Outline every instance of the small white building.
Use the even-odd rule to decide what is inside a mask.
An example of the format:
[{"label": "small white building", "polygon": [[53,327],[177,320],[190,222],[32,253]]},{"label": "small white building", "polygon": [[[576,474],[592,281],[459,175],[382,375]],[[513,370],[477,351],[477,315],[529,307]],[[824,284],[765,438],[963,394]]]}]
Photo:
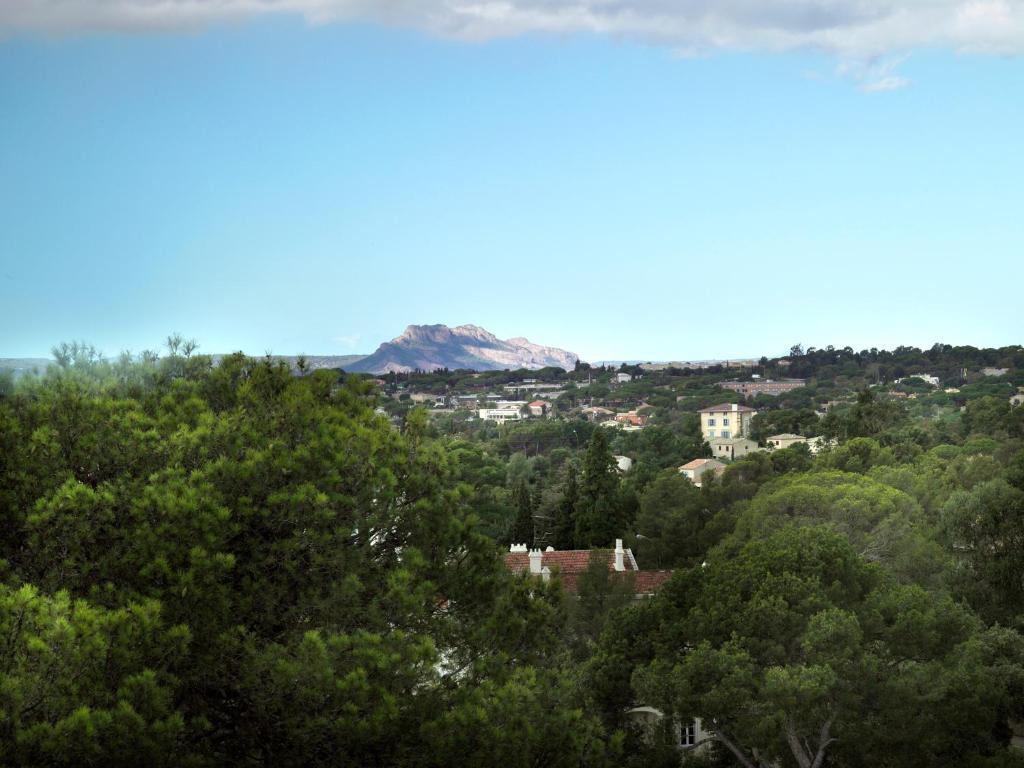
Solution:
[{"label": "small white building", "polygon": [[622,372],[615,373],[615,381],[620,384],[627,383],[631,382],[633,378],[631,374],[626,373]]},{"label": "small white building", "polygon": [[770,449],[784,449],[800,443],[808,443],[808,438],[798,435],[790,433],[783,433],[766,438],[766,443]]},{"label": "small white building", "polygon": [[928,374],[914,374],[909,376],[899,378],[894,381],[895,384],[899,384],[909,379],[917,378],[923,381],[933,387],[939,387],[941,383],[939,377]]},{"label": "small white building", "polygon": [[632,467],[633,461],[630,457],[618,455],[612,456],[615,459],[618,469],[622,473],[627,473]]},{"label": "small white building", "polygon": [[492,421],[502,424],[511,421],[519,420],[523,418],[522,407],[498,407],[496,408],[483,408],[478,410],[479,418],[483,420]]},{"label": "small white building", "polygon": [[679,472],[686,476],[697,488],[701,487],[701,478],[705,473],[710,472],[714,475],[723,471],[726,465],[717,459],[709,458],[697,458],[679,467]]},{"label": "small white building", "polygon": [[734,460],[750,453],[762,450],[755,441],[741,437],[736,438],[720,438],[709,440],[708,442],[715,458]]}]

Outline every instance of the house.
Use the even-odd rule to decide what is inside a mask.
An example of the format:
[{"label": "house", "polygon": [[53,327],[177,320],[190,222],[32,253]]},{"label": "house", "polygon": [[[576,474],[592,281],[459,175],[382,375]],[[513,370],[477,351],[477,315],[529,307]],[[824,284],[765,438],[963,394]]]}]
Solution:
[{"label": "house", "polygon": [[652,595],[673,575],[671,570],[640,570],[630,548],[623,548],[623,541],[617,538],[615,549],[569,550],[558,551],[549,546],[546,550],[528,548],[525,544],[513,544],[504,558],[505,569],[517,574],[529,573],[546,581],[557,574],[566,593],[577,594],[579,577],[595,559],[606,562],[609,572],[631,579],[634,593],[639,598]]},{"label": "house", "polygon": [[519,420],[523,418],[523,410],[526,403],[519,401],[499,401],[495,407],[491,408],[482,408],[478,410],[479,418],[483,420],[494,421],[501,424],[511,421]]},{"label": "house", "polygon": [[[700,717],[684,724],[677,722],[673,723],[672,732],[676,746],[682,751],[691,752],[697,754],[707,750],[707,746],[714,738],[712,732],[704,728]],[[647,706],[637,706],[627,711],[627,716],[640,727],[646,738],[652,739],[658,731],[658,727],[664,715],[660,710]]]},{"label": "house", "polygon": [[542,400],[536,400],[528,403],[527,407],[530,415],[539,417],[547,415],[551,409],[551,405],[549,402]]},{"label": "house", "polygon": [[630,411],[630,412],[615,414],[614,420],[619,423],[636,427],[644,427],[647,423],[647,416],[640,415],[635,411]]},{"label": "house", "polygon": [[621,429],[622,431],[627,432],[639,431],[643,429],[642,425],[629,423],[623,420],[609,419],[598,423],[601,427]]},{"label": "house", "polygon": [[734,438],[715,438],[708,441],[714,457],[719,458],[725,458],[731,460],[741,457],[749,453],[762,450],[755,441],[745,438],[738,437]]},{"label": "house", "polygon": [[1015,407],[1016,406],[1024,405],[1024,393],[1019,392],[1018,394],[1014,395],[1009,398],[1010,405]]},{"label": "house", "polygon": [[436,406],[443,406],[446,400],[445,396],[432,393],[427,393],[415,392],[410,394],[410,400],[415,403],[420,404],[430,404]]},{"label": "house", "polygon": [[806,386],[806,380],[797,378],[788,378],[780,380],[762,379],[756,378],[751,381],[730,381],[720,382],[717,386],[737,392],[747,397],[751,397],[760,394],[775,396]]},{"label": "house", "polygon": [[618,455],[613,456],[613,458],[616,462],[619,472],[624,473],[629,471],[633,465],[633,461],[630,457]]},{"label": "house", "polygon": [[704,439],[709,441],[716,438],[733,438],[746,436],[750,435],[750,422],[758,411],[747,406],[734,403],[724,403],[719,405],[711,406],[700,410],[701,426]]},{"label": "house", "polygon": [[726,465],[716,459],[710,458],[698,458],[684,464],[679,467],[679,472],[683,474],[697,487],[701,487],[701,478],[705,473],[710,472],[714,475],[722,472]]},{"label": "house", "polygon": [[615,414],[613,410],[597,406],[589,406],[581,409],[580,413],[589,421],[602,421]]},{"label": "house", "polygon": [[808,443],[808,438],[798,435],[790,433],[783,433],[766,438],[766,442],[770,449],[784,449],[800,443]]},{"label": "house", "polygon": [[933,387],[940,387],[940,380],[937,376],[926,374],[914,374],[909,376],[899,378],[894,381],[895,384],[899,384],[909,379],[916,378],[921,380]]},{"label": "house", "polygon": [[981,375],[988,377],[997,377],[1002,376],[1009,372],[1009,368],[987,367],[981,368]]},{"label": "house", "polygon": [[619,372],[615,374],[615,382],[619,384],[627,383],[631,382],[633,378],[629,373]]},{"label": "house", "polygon": [[540,382],[535,379],[526,379],[520,382],[508,384],[503,387],[504,391],[511,393],[517,393],[521,391],[534,391],[534,392],[558,390],[564,385],[557,383],[546,383]]}]

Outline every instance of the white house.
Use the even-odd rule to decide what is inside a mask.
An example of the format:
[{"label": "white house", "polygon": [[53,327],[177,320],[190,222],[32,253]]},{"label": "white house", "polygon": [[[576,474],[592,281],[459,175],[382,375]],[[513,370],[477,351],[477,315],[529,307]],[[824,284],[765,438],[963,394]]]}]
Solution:
[{"label": "white house", "polygon": [[714,457],[732,460],[743,456],[749,453],[762,450],[755,441],[741,437],[733,438],[716,438],[708,441]]},{"label": "white house", "polygon": [[933,387],[940,387],[940,379],[936,376],[928,374],[912,374],[914,375],[899,378],[894,381],[895,384],[899,384],[911,378],[916,378],[921,380]]},{"label": "white house", "polygon": [[633,378],[630,374],[622,372],[615,373],[615,382],[621,384],[631,382]]},{"label": "white house", "polygon": [[712,475],[717,474],[724,470],[725,464],[716,459],[710,458],[697,458],[679,467],[679,471],[686,476],[697,488],[701,487],[701,478],[707,472],[711,472]]},{"label": "white house", "polygon": [[483,420],[494,421],[500,424],[512,421],[523,419],[522,406],[517,407],[507,407],[483,408],[478,410],[479,418]]},{"label": "white house", "polygon": [[770,449],[784,449],[799,443],[808,443],[808,438],[798,435],[790,433],[782,433],[767,438],[766,443]]}]

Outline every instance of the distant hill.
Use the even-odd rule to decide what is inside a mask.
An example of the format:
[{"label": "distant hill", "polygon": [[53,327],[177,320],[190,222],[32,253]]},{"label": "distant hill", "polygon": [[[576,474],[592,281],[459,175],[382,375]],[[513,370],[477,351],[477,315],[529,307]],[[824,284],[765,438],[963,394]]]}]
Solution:
[{"label": "distant hill", "polygon": [[15,377],[22,375],[29,374],[35,371],[41,372],[54,362],[52,359],[44,358],[0,358],[0,371],[12,371]]},{"label": "distant hill", "polygon": [[409,325],[402,334],[391,341],[381,344],[375,352],[345,369],[354,372],[381,373],[392,371],[433,370],[438,368],[488,370],[519,369],[537,369],[550,366],[571,370],[579,357],[575,354],[562,349],[538,345],[520,337],[502,340],[482,328],[472,325],[463,325],[452,328],[440,325]]}]

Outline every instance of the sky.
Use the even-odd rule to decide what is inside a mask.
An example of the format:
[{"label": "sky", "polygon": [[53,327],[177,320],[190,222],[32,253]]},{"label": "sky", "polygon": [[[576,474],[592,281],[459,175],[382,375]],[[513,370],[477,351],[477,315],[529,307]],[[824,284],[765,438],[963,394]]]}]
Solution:
[{"label": "sky", "polygon": [[350,0],[5,0],[0,6],[0,357],[43,357],[58,342],[85,339],[108,354],[157,348],[172,331],[199,340],[201,353],[366,354],[413,323],[477,324],[497,334],[570,349],[585,359],[676,360],[782,355],[791,345],[873,347],[942,343],[999,346],[1024,343],[1024,57],[1024,2],[946,0],[714,0],[577,0],[366,2]]}]

